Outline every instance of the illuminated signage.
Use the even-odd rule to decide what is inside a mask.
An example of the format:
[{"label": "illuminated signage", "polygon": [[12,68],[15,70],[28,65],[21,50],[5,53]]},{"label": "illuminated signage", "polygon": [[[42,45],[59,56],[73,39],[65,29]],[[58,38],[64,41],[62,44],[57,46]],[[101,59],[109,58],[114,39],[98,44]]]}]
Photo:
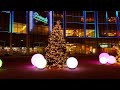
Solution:
[{"label": "illuminated signage", "polygon": [[10,11],[9,11],[3,11],[1,12],[10,13]]},{"label": "illuminated signage", "polygon": [[41,16],[36,12],[33,14],[33,18],[46,24],[48,23],[48,21],[47,17],[45,18]]}]

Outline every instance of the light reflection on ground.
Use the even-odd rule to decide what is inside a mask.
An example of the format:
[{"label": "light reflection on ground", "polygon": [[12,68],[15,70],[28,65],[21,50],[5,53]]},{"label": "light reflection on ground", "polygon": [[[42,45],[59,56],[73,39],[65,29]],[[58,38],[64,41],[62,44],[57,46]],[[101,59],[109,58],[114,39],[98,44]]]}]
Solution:
[{"label": "light reflection on ground", "polygon": [[46,68],[40,69],[39,69],[36,67],[32,65],[27,65],[23,67],[26,68],[24,69],[31,71],[46,71],[47,69]]},{"label": "light reflection on ground", "polygon": [[39,69],[34,66],[30,65],[26,65],[25,67],[24,65],[24,69],[28,71],[42,72],[62,72],[71,73],[71,72],[75,73],[84,72],[91,71],[92,69],[93,68],[82,66],[78,66],[77,68],[73,69],[71,69],[67,67],[60,69],[49,69],[45,68],[43,69]]},{"label": "light reflection on ground", "polygon": [[0,72],[2,72],[8,69],[1,67],[0,70]]}]

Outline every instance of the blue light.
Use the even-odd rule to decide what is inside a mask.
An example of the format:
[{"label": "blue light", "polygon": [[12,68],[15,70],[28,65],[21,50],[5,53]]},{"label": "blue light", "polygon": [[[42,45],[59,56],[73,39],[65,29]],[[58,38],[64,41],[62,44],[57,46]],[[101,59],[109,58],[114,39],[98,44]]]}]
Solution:
[{"label": "blue light", "polygon": [[108,15],[106,10],[106,22],[108,22]]},{"label": "blue light", "polygon": [[32,18],[33,14],[33,11],[30,11],[29,15],[29,19],[30,23],[29,21],[30,25],[30,31],[32,31],[33,27],[33,16]]},{"label": "blue light", "polygon": [[49,26],[50,24],[49,28],[51,33],[52,31],[52,11],[49,12],[49,18],[50,16],[49,21]]},{"label": "blue light", "polygon": [[37,20],[45,23],[46,25],[48,22],[47,16],[46,18],[45,18],[41,16],[36,12],[33,14],[33,18]]},{"label": "blue light", "polygon": [[27,26],[26,31],[28,36],[29,32],[28,28],[29,24],[28,19],[29,19],[28,16],[29,11],[26,11],[26,28]]},{"label": "blue light", "polygon": [[116,17],[118,17],[118,11],[116,11]]},{"label": "blue light", "polygon": [[106,29],[107,36],[108,38],[108,14],[106,10],[106,19],[107,25],[106,23],[107,31]]},{"label": "blue light", "polygon": [[[9,32],[12,33],[14,32],[14,11],[11,11],[9,19]],[[12,29],[11,27],[12,25]]]},{"label": "blue light", "polygon": [[12,34],[14,30],[14,11],[12,11]]},{"label": "blue light", "polygon": [[11,16],[12,13],[10,13],[9,22],[9,32],[11,33],[12,32],[11,29],[11,18],[12,14]]},{"label": "blue light", "polygon": [[84,21],[84,38],[86,38],[86,11],[83,11]]},{"label": "blue light", "polygon": [[96,24],[96,12],[94,12],[94,16],[95,22],[94,20],[95,32],[95,39],[97,35],[96,34],[97,29]]},{"label": "blue light", "polygon": [[99,35],[99,31],[98,22],[99,24],[98,19],[98,11],[96,11],[97,21],[97,37],[100,38]]}]

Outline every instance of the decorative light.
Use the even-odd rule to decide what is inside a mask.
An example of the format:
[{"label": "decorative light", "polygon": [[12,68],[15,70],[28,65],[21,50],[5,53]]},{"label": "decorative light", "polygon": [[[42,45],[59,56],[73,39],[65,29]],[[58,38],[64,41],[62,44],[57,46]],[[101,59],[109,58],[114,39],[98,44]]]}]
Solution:
[{"label": "decorative light", "polygon": [[109,54],[107,53],[101,53],[99,56],[99,60],[101,57],[105,57],[108,58],[109,56]]},{"label": "decorative light", "polygon": [[78,62],[76,58],[72,57],[71,57],[67,59],[66,63],[69,68],[76,68],[78,66]]},{"label": "decorative light", "polygon": [[37,20],[45,23],[46,25],[48,22],[47,16],[46,18],[45,18],[41,16],[36,12],[33,14],[33,18]]},{"label": "decorative light", "polygon": [[99,60],[101,64],[106,64],[108,62],[107,58],[108,60],[109,54],[107,53],[101,53],[99,56]]},{"label": "decorative light", "polygon": [[108,60],[107,59],[106,57],[100,57],[99,60],[101,64],[106,64]]},{"label": "decorative light", "polygon": [[111,55],[107,58],[108,62],[108,63],[113,64],[116,62],[116,58],[113,56]]},{"label": "decorative light", "polygon": [[0,58],[0,68],[2,65],[2,60]]},{"label": "decorative light", "polygon": [[42,69],[46,67],[47,62],[43,55],[41,54],[36,54],[34,55],[33,55],[31,59],[31,63],[36,67],[40,69]]}]

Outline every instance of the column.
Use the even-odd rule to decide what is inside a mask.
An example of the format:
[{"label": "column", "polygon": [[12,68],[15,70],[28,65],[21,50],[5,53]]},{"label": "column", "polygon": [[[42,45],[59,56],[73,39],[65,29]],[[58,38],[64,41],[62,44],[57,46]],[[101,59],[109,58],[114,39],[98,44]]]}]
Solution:
[{"label": "column", "polygon": [[52,31],[53,25],[54,20],[53,22],[53,11],[49,11],[49,33],[53,32]]},{"label": "column", "polygon": [[10,24],[9,22],[10,26],[10,55],[13,55],[12,42],[12,35],[14,22],[14,11],[11,11],[10,14]]},{"label": "column", "polygon": [[26,45],[27,51],[27,55],[29,55],[29,47],[30,49],[29,43],[30,39],[29,34],[29,11],[26,11],[26,33],[27,31],[26,38]]}]

